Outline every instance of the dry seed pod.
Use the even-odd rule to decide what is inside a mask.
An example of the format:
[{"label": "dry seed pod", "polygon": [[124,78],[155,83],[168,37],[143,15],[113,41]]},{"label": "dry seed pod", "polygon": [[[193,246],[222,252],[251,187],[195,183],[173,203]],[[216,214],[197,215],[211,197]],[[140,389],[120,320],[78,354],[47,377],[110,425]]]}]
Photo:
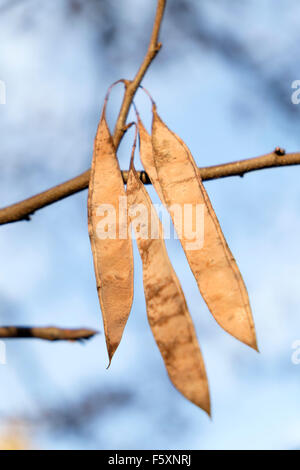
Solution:
[{"label": "dry seed pod", "polygon": [[[209,309],[220,326],[230,334],[251,347],[257,349],[255,330],[247,291],[238,267],[228,246],[208,196],[204,187],[196,164],[189,150],[182,140],[166,126],[157,113],[155,105],[153,105],[152,141],[153,145],[153,157],[161,189],[190,266],[198,284],[199,289]],[[190,204],[194,211],[199,204],[203,209],[203,246],[198,249],[190,249],[191,243],[190,237],[186,236],[182,223],[182,219],[178,219],[171,208],[180,205],[183,215],[186,206]]]},{"label": "dry seed pod", "polygon": [[140,118],[139,114],[137,114],[138,121],[138,125],[140,140],[140,158],[144,168],[148,175],[152,184],[154,187],[161,201],[164,203],[164,197],[160,185],[158,178],[157,172],[154,161],[153,154],[152,139],[151,137],[145,128]]},{"label": "dry seed pod", "polygon": [[[102,312],[107,348],[110,362],[120,342],[131,309],[133,298],[133,256],[131,239],[128,235],[127,205],[124,185],[112,138],[106,121],[105,114],[106,100],[103,110],[95,140],[89,187],[88,206],[88,224],[94,262],[98,294]],[[120,210],[122,203],[124,211]]]},{"label": "dry seed pod", "polygon": [[138,176],[132,162],[129,174],[127,185],[128,208],[132,223],[134,220],[133,215],[136,205],[141,205],[147,209],[146,213],[149,220],[150,213],[152,222],[158,229],[159,236],[154,239],[150,237],[148,232],[148,237],[142,237],[138,226],[134,225],[139,252],[143,263],[143,279],[148,318],[151,329],[164,361],[169,377],[176,388],[189,400],[210,414],[210,404],[209,391],[204,362],[197,340],[195,331],[179,281],[174,271],[168,256],[163,238],[163,232],[161,223],[156,213],[149,196]]}]

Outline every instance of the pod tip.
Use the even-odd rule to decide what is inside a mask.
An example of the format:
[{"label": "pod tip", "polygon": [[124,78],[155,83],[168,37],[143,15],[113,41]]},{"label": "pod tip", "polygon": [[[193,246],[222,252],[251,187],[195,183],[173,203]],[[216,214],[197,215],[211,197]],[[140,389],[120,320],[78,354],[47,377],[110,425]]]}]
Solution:
[{"label": "pod tip", "polygon": [[204,397],[202,394],[202,396],[195,399],[191,398],[188,398],[190,401],[200,408],[207,414],[210,419],[212,419],[211,408],[211,404],[210,400],[209,391],[207,396],[205,393]]},{"label": "pod tip", "polygon": [[206,413],[210,419],[211,421],[212,419],[212,414],[211,409],[210,402],[208,403],[201,408],[206,412]]},{"label": "pod tip", "polygon": [[254,350],[259,353],[260,352],[258,347],[257,340],[255,333],[254,332],[254,336],[250,341],[249,340],[246,344]]},{"label": "pod tip", "polygon": [[106,370],[108,370],[109,369],[111,364],[111,360],[110,359],[108,366],[107,365]]},{"label": "pod tip", "polygon": [[106,369],[107,371],[110,367],[112,360],[112,359],[117,348],[118,347],[110,347],[112,346],[108,347],[108,352],[109,360],[108,367],[107,365]]}]

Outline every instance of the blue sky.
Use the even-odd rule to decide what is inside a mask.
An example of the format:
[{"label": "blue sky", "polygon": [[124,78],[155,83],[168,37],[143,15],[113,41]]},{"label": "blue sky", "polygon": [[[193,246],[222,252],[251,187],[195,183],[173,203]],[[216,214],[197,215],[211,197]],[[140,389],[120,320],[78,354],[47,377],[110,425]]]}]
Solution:
[{"label": "blue sky", "polygon": [[[173,240],[167,242],[169,254],[183,286],[205,360],[210,384],[213,421],[178,394],[169,381],[147,323],[142,283],[141,263],[135,248],[135,296],[133,309],[121,344],[108,371],[104,334],[86,344],[49,344],[38,341],[7,341],[7,366],[0,366],[0,415],[16,417],[31,414],[54,403],[72,403],[93,388],[129,390],[134,397],[125,407],[111,409],[88,426],[84,437],[61,431],[52,432],[28,430],[35,446],[43,448],[168,449],[288,449],[300,447],[299,400],[300,365],[294,365],[291,360],[293,342],[300,338],[300,317],[299,274],[300,196],[298,167],[253,172],[241,178],[212,181],[205,184],[230,247],[236,258],[248,288],[257,332],[260,354],[254,352],[223,332],[212,318],[200,295],[179,243]],[[91,162],[93,140],[105,92],[110,83],[121,77],[132,77],[142,57],[143,48],[135,48],[126,38],[121,61],[116,52],[103,51],[88,17],[67,18],[61,1],[54,0],[47,7],[38,0],[31,0],[2,14],[0,18],[0,77],[7,85],[7,105],[0,105],[0,206],[5,205],[36,193],[86,170]],[[160,114],[170,128],[180,135],[190,148],[199,167],[261,155],[280,145],[288,151],[298,151],[300,146],[298,127],[300,107],[291,119],[261,86],[260,79],[193,42],[181,42],[167,25],[162,34],[164,47],[143,82],[156,100]],[[95,283],[88,235],[85,191],[38,212],[29,224],[24,222],[0,227],[0,304],[1,324],[25,324],[71,326],[88,326],[103,330]],[[275,76],[281,65],[294,64],[282,85],[289,100],[292,81],[298,79],[295,46],[299,29],[299,4],[280,1],[274,10],[269,0],[263,4],[255,0],[242,10],[239,19],[216,3],[204,2],[204,10],[212,25],[224,24],[248,45],[259,63]],[[117,13],[132,29],[148,23],[138,34],[147,36],[151,28],[146,19],[151,12],[147,1],[131,1]],[[119,153],[121,167],[127,170],[132,135],[128,133]],[[121,98],[121,88],[113,92],[109,106],[109,122],[113,125]],[[151,118],[149,101],[141,93],[135,100],[148,127]],[[280,21],[282,34],[275,34],[274,27]],[[149,191],[155,203],[158,199],[150,187]],[[7,424],[3,417],[0,430]]]}]

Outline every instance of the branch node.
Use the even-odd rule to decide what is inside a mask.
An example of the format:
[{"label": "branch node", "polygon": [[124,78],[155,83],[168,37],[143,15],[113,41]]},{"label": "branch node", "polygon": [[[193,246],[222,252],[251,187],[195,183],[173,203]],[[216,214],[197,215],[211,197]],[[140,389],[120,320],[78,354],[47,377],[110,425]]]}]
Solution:
[{"label": "branch node", "polygon": [[280,147],[276,147],[274,151],[274,153],[278,156],[284,156],[286,153],[285,149],[284,149]]},{"label": "branch node", "polygon": [[130,86],[131,82],[130,80],[126,79],[123,80],[123,82],[126,90],[129,86]]}]

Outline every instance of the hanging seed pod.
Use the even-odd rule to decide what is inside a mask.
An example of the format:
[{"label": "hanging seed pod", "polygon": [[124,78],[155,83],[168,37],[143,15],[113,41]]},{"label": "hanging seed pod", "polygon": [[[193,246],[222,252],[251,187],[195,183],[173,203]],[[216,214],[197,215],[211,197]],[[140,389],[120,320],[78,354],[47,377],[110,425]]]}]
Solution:
[{"label": "hanging seed pod", "polygon": [[152,184],[156,191],[161,201],[164,203],[164,197],[160,185],[158,178],[157,172],[154,161],[153,154],[152,138],[151,137],[145,128],[142,122],[138,113],[137,112],[138,125],[140,140],[140,158],[144,168],[148,175]]},{"label": "hanging seed pod", "polygon": [[88,226],[93,256],[97,287],[102,313],[107,347],[109,358],[109,364],[120,342],[131,309],[133,298],[133,256],[131,239],[128,235],[128,224],[126,195],[122,177],[112,138],[106,121],[105,112],[107,100],[106,98],[95,140],[89,187],[88,204]]},{"label": "hanging seed pod", "polygon": [[[178,234],[191,269],[196,279],[200,291],[210,311],[221,327],[233,336],[253,348],[257,349],[255,330],[247,291],[238,267],[228,246],[208,196],[204,187],[196,164],[189,150],[182,140],[166,126],[157,113],[155,104],[153,104],[152,142],[153,146],[153,158],[164,200],[173,220],[174,225]],[[202,210],[202,232],[199,240],[197,233],[194,240],[191,239],[191,226],[194,222],[190,214],[197,215],[198,208]],[[188,235],[185,230],[185,225],[189,225]],[[185,213],[187,208],[191,209],[190,213]],[[178,218],[178,208],[182,216]],[[150,168],[145,168],[147,172]]]},{"label": "hanging seed pod", "polygon": [[[151,329],[164,361],[170,379],[176,388],[189,400],[210,414],[210,404],[209,391],[204,362],[197,340],[194,328],[180,284],[169,259],[164,242],[162,226],[153,206],[149,196],[138,176],[134,167],[132,160],[127,185],[128,211],[135,232],[138,249],[142,260],[143,268],[143,279],[148,319]],[[139,224],[136,224],[134,214],[137,208],[146,208],[142,211],[147,220],[139,218]],[[153,239],[150,234],[149,220],[155,226],[154,230],[158,232],[159,236]]]}]

